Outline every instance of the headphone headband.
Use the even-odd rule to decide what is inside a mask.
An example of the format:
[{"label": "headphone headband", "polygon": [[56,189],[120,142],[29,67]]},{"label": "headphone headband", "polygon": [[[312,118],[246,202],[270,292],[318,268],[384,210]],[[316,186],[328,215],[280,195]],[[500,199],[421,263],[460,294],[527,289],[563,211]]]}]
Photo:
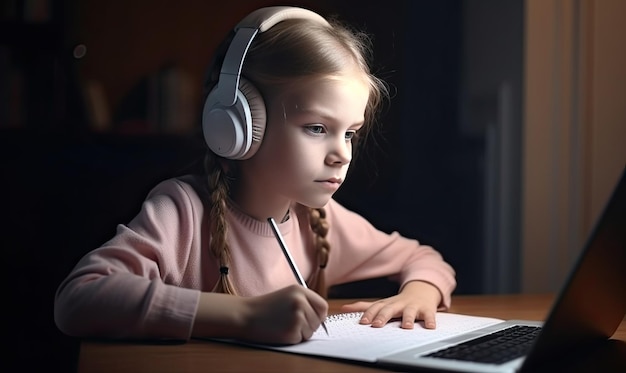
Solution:
[{"label": "headphone headband", "polygon": [[259,32],[264,32],[276,24],[286,19],[308,19],[328,25],[328,22],[323,17],[316,13],[303,8],[284,6],[274,6],[257,9],[241,20],[235,28],[235,30],[239,30],[241,28],[254,28],[259,30]]},{"label": "headphone headband", "polygon": [[236,93],[239,83],[243,64],[245,56],[250,45],[255,36],[260,32],[264,32],[276,24],[286,19],[308,19],[328,25],[327,21],[317,13],[301,8],[285,6],[272,6],[258,9],[252,12],[239,22],[235,28],[236,33],[227,51],[221,69],[216,94],[220,103],[227,106],[232,106],[236,100]]}]

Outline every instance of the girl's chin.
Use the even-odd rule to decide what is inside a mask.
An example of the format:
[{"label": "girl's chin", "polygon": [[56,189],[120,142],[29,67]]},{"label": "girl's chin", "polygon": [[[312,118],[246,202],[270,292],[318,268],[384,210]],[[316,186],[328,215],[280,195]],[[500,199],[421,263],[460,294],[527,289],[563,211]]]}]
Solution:
[{"label": "girl's chin", "polygon": [[332,195],[331,195],[326,198],[321,198],[313,200],[301,201],[299,201],[299,203],[307,207],[312,208],[321,208],[326,206],[332,197]]}]

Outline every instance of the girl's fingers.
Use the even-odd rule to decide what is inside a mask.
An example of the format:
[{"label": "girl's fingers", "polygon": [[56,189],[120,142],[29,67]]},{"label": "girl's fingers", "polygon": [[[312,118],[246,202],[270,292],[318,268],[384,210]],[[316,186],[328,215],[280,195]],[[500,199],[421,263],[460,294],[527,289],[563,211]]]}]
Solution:
[{"label": "girl's fingers", "polygon": [[418,310],[415,308],[411,308],[409,307],[404,309],[402,316],[401,325],[402,328],[407,329],[413,329],[414,327],[415,322],[418,316]]},{"label": "girl's fingers", "polygon": [[422,321],[426,329],[436,329],[436,312],[427,308],[407,306],[401,310],[392,304],[380,301],[376,302],[367,302],[361,301],[342,306],[342,312],[364,312],[359,323],[371,325],[374,327],[382,327],[387,324],[390,320],[396,317],[401,317],[401,327],[407,329],[412,329],[417,319]]},{"label": "girl's fingers", "polygon": [[380,303],[373,303],[364,311],[360,321],[361,324],[370,324],[373,326],[378,326],[374,323],[380,324],[379,316],[379,311],[384,305]]},{"label": "girl's fingers", "polygon": [[[372,324],[376,318],[383,319],[379,315],[381,309],[385,307],[385,303],[379,301],[377,302],[367,302],[361,301],[342,306],[342,312],[364,312],[360,320],[360,324]],[[383,322],[386,323],[388,319]],[[380,320],[377,321],[380,323]]]},{"label": "girl's fingers", "polygon": [[328,305],[326,301],[316,293],[310,290],[306,290],[306,294],[309,307],[306,307],[305,317],[306,321],[307,330],[303,330],[305,337],[304,339],[309,339],[313,334],[313,333],[325,319],[327,314],[328,309]]},{"label": "girl's fingers", "polygon": [[366,312],[364,316],[371,320],[371,325],[374,327],[382,327],[388,323],[392,318],[398,317],[401,313],[401,309],[398,309],[397,305],[381,303],[373,304]]},{"label": "girl's fingers", "polygon": [[435,312],[429,311],[424,311],[426,312],[422,312],[422,318],[424,323],[424,327],[427,329],[435,329],[436,327],[436,316]]}]

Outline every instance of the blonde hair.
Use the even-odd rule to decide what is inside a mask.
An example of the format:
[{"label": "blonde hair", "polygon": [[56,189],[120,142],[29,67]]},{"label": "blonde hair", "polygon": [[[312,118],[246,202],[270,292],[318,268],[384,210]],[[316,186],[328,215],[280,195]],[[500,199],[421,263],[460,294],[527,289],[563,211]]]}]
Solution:
[{"label": "blonde hair", "polygon": [[[365,112],[365,122],[354,150],[354,157],[358,151],[358,145],[367,138],[375,122],[376,112],[383,99],[389,95],[385,83],[373,75],[370,70],[371,45],[369,36],[363,32],[352,29],[334,19],[329,20],[330,26],[302,19],[289,19],[281,22],[256,37],[249,48],[241,74],[256,87],[265,99],[280,92],[281,88],[299,79],[336,75],[356,66],[370,87],[370,93]],[[210,198],[210,231],[211,237],[210,250],[220,264],[220,277],[212,291],[233,294],[238,294],[228,275],[231,262],[230,247],[227,241],[228,228],[225,216],[230,187],[237,174],[237,161],[231,161],[218,157],[208,149],[205,162]],[[317,269],[307,281],[309,286],[323,296],[327,296],[324,272],[329,259],[330,246],[326,238],[329,228],[324,208],[308,208],[314,246],[317,251]],[[215,85],[220,68],[219,63],[214,63],[210,73],[207,85],[207,92]],[[230,39],[226,39],[216,54],[215,61],[221,62]]]}]

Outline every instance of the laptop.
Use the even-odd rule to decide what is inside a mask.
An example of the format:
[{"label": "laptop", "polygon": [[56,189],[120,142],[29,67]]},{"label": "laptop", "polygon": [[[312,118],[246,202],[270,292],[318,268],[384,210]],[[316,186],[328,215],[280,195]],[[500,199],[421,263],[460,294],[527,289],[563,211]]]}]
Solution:
[{"label": "laptop", "polygon": [[[604,368],[596,366],[593,371],[619,370],[626,373],[626,343],[610,339],[626,315],[626,173],[625,169],[578,259],[556,299],[545,322],[508,320],[482,329],[389,355],[379,360],[381,364],[413,369],[458,372],[487,372],[554,371],[585,371],[575,358],[588,354],[608,352],[614,350],[618,359],[615,363],[602,356],[599,361],[608,365]],[[515,346],[511,352],[490,350],[508,346]],[[564,370],[560,363],[570,361],[571,367]]]}]

